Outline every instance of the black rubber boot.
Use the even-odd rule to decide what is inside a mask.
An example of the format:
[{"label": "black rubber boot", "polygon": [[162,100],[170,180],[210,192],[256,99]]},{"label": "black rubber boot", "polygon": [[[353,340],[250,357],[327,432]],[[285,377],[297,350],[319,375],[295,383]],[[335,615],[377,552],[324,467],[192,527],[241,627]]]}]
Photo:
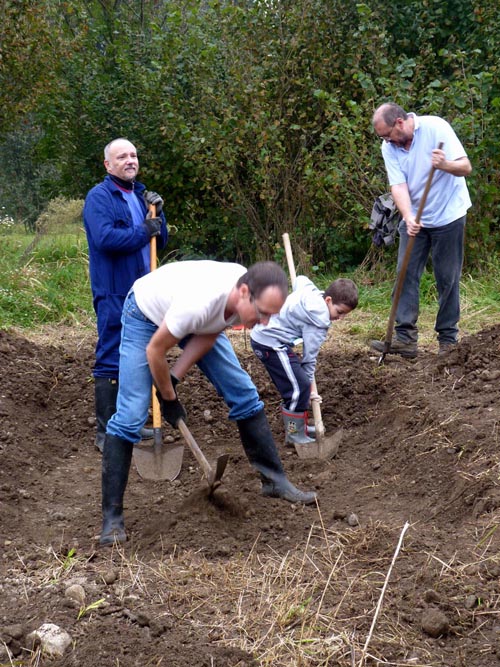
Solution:
[{"label": "black rubber boot", "polygon": [[[118,391],[118,380],[109,378],[99,377],[95,377],[95,401],[96,423],[96,429],[95,446],[102,454],[106,430],[107,422],[116,411],[116,406]],[[145,440],[152,439],[154,434],[153,429],[143,428],[141,431],[141,440]]]},{"label": "black rubber boot", "polygon": [[262,483],[262,492],[263,496],[278,497],[293,503],[311,504],[316,501],[316,493],[299,491],[287,478],[282,465],[264,410],[249,418],[237,421],[240,437],[246,454],[250,463],[261,473]]},{"label": "black rubber boot", "polygon": [[102,504],[103,524],[101,536],[99,541],[101,545],[111,545],[117,542],[125,542],[127,538],[125,530],[123,512],[123,499],[128,479],[132,456],[133,443],[111,435],[107,434],[104,442],[102,462]]},{"label": "black rubber boot", "polygon": [[114,379],[102,377],[95,377],[95,402],[96,428],[95,447],[102,453],[105,439],[107,422],[116,411],[116,405],[118,390],[118,381]]}]

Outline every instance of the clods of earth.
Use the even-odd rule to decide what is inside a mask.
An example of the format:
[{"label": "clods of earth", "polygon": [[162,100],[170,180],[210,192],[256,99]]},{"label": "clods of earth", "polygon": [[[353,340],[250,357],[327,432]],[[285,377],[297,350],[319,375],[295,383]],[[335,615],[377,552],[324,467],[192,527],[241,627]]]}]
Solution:
[{"label": "clods of earth", "polygon": [[[415,360],[388,357],[381,367],[368,349],[330,341],[319,354],[317,380],[326,435],[344,429],[338,455],[330,460],[302,460],[284,444],[279,397],[250,348],[246,332],[230,332],[239,356],[260,391],[287,473],[298,487],[318,491],[319,506],[301,507],[260,496],[260,480],[245,458],[235,425],[227,420],[227,408],[196,368],[179,388],[192,434],[210,461],[225,451],[231,455],[220,489],[209,499],[195,459],[186,449],[181,474],[174,482],[143,481],[132,466],[125,502],[129,542],[118,548],[99,549],[96,540],[100,530],[100,455],[94,448],[92,361],[94,341],[90,333],[80,339],[63,331],[51,341],[11,331],[0,331],[0,665],[215,667],[382,664],[459,667],[500,666],[500,486],[500,326],[463,338],[457,349],[441,357],[432,349],[423,349]],[[45,643],[43,632],[61,632],[61,644]],[[181,439],[179,434],[164,426],[164,437]]]}]

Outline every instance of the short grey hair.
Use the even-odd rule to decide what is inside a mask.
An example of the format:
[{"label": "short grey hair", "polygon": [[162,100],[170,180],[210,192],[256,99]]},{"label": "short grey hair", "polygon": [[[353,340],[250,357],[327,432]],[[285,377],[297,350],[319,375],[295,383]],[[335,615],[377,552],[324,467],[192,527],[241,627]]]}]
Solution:
[{"label": "short grey hair", "polygon": [[127,138],[123,137],[119,137],[114,139],[107,144],[104,149],[104,158],[107,162],[109,159],[109,155],[111,146],[116,142],[119,141],[128,141],[126,142],[132,143]]}]

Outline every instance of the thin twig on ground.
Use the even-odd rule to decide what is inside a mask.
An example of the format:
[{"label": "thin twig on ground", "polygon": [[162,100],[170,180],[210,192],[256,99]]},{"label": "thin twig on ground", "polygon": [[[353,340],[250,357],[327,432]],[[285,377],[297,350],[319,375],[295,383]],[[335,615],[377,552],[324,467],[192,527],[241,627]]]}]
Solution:
[{"label": "thin twig on ground", "polygon": [[403,527],[391,564],[387,573],[377,605],[370,629],[370,630],[363,648],[361,658],[359,662],[359,667],[362,667],[365,661],[368,648],[381,608],[383,599],[389,580],[392,570],[402,545],[404,535],[409,527],[409,522],[406,522]]}]

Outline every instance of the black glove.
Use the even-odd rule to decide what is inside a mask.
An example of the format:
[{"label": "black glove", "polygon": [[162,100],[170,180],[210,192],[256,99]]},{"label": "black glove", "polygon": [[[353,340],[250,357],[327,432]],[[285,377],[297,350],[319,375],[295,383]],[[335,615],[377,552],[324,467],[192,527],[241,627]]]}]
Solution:
[{"label": "black glove", "polygon": [[161,196],[157,193],[153,191],[145,191],[143,196],[147,207],[149,210],[149,206],[152,204],[156,206],[156,215],[159,216],[162,210],[163,204],[163,200]]},{"label": "black glove", "polygon": [[163,417],[172,427],[177,428],[177,424],[180,419],[186,420],[187,415],[185,410],[178,398],[171,400],[165,400],[157,390],[157,395],[161,408]]},{"label": "black glove", "polygon": [[161,235],[161,219],[157,217],[156,218],[146,217],[144,221],[144,224],[150,236],[150,237],[157,236]]}]

